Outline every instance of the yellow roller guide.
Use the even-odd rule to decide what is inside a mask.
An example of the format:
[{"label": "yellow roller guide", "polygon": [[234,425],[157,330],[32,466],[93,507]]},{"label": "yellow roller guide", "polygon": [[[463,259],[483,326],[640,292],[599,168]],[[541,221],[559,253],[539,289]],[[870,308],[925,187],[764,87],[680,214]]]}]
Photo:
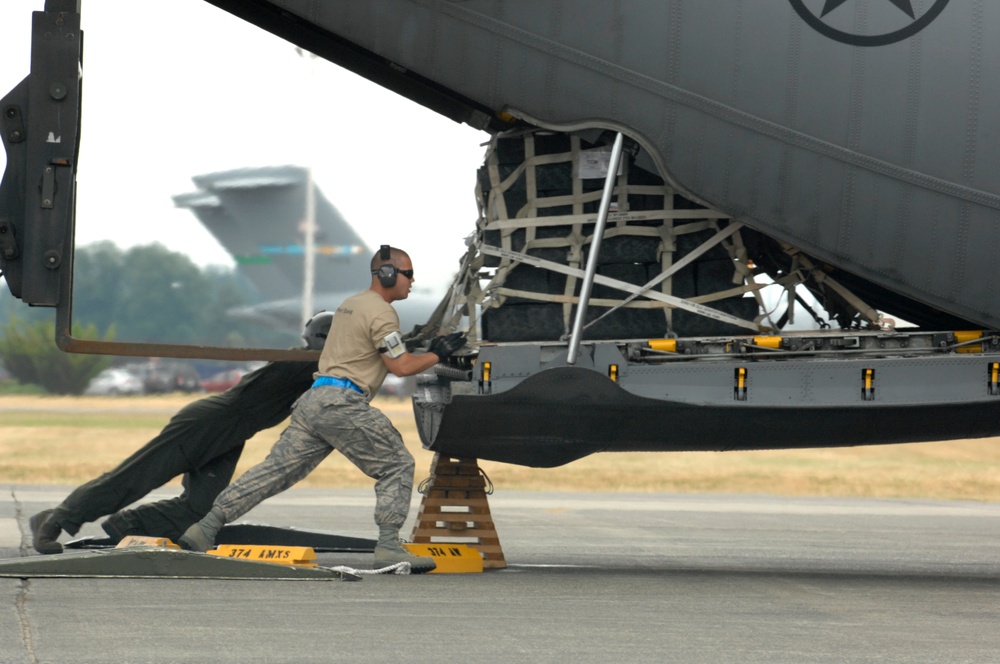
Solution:
[{"label": "yellow roller guide", "polygon": [[315,550],[311,547],[291,546],[248,545],[244,544],[235,545],[227,544],[207,552],[210,555],[250,561],[309,567],[317,567]]},{"label": "yellow roller guide", "polygon": [[482,555],[476,550],[466,544],[440,543],[421,544],[405,543],[401,545],[414,555],[433,558],[437,566],[431,573],[445,574],[450,573],[482,573],[484,567]]},{"label": "yellow roller guide", "polygon": [[775,349],[780,349],[782,340],[781,336],[753,336],[754,345],[766,348]]},{"label": "yellow roller guide", "polygon": [[677,343],[676,339],[652,339],[648,341],[649,347],[654,350],[670,352],[677,352]]},{"label": "yellow roller guide", "polygon": [[[977,331],[955,331],[954,335],[957,343],[961,343],[983,338],[982,331],[975,330]],[[960,353],[982,353],[982,344],[971,344],[967,346],[961,346],[955,350]]]}]

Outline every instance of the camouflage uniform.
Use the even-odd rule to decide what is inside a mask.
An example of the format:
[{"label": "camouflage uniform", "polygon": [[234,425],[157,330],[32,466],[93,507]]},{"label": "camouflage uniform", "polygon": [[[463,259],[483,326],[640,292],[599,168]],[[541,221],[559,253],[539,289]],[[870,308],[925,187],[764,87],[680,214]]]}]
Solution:
[{"label": "camouflage uniform", "polygon": [[384,414],[369,405],[365,397],[354,390],[332,386],[321,386],[310,389],[294,405],[290,423],[265,460],[242,475],[237,482],[222,492],[214,504],[222,510],[227,523],[238,518],[265,499],[287,489],[305,477],[335,448],[367,475],[376,480],[375,524],[401,527],[407,517],[411,498],[414,469],[414,459],[404,445],[401,436]]}]

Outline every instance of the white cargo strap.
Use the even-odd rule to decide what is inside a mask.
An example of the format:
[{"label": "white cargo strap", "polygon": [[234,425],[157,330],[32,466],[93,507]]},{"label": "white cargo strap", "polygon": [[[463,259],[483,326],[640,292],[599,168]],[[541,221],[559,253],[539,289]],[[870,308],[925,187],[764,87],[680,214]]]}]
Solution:
[{"label": "white cargo strap", "polygon": [[[764,329],[760,325],[687,300],[655,291],[648,291],[642,295],[652,300],[656,300],[672,307],[683,309],[717,321],[724,322],[755,331]],[[583,277],[583,270],[570,267],[521,253],[488,245],[481,245],[481,251],[485,254],[517,261],[579,278]],[[643,287],[600,275],[595,275],[594,282],[629,293],[639,293]]]},{"label": "white cargo strap", "polygon": [[716,234],[688,253],[669,268],[634,292],[623,301],[586,325],[585,329],[596,323],[605,317],[643,295],[694,261],[724,239],[732,235],[744,225],[739,222],[732,222],[724,229],[718,230]]},{"label": "white cargo strap", "polygon": [[[772,312],[768,311],[760,291],[769,284],[758,284],[752,271],[748,266],[748,255],[740,233],[736,233],[732,238],[736,271],[734,275],[734,283],[739,283],[740,279],[752,293],[757,302],[760,314],[755,318],[755,322],[760,323],[766,320],[770,329],[778,329],[771,317]],[[790,312],[793,316],[795,312]],[[793,322],[790,318],[788,322]]]},{"label": "white cargo strap", "polygon": [[862,316],[875,327],[880,327],[881,316],[878,312],[841,284],[821,270],[817,269],[815,265],[804,255],[799,255],[804,269],[809,270],[812,277],[816,282],[830,287],[848,302]]},{"label": "white cargo strap", "polygon": [[[715,210],[699,209],[660,209],[658,210],[642,210],[627,212],[614,212],[609,214],[608,224],[618,224],[631,221],[683,220],[687,219],[706,220],[728,219],[729,216]],[[561,226],[576,224],[592,224],[596,222],[596,213],[582,213],[567,215],[500,219],[484,223],[481,227],[485,230],[508,230],[532,227]],[[605,237],[613,230],[630,234],[655,236],[658,232],[658,227],[629,226],[610,226]],[[628,192],[632,194],[637,193],[635,189],[644,189],[650,194],[656,193],[663,194],[662,187],[641,187],[630,186]],[[560,197],[565,200],[564,205],[572,204],[572,197]],[[581,198],[587,198],[590,194],[582,194]],[[547,202],[557,198],[546,198]],[[708,228],[707,222],[702,228]]]}]

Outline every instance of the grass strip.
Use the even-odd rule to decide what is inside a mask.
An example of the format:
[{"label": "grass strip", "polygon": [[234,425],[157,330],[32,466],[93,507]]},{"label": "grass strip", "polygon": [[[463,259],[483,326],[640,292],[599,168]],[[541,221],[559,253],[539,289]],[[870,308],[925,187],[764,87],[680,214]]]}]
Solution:
[{"label": "grass strip", "polygon": [[[1000,438],[898,445],[748,452],[622,453],[597,454],[555,469],[536,469],[485,461],[479,463],[500,492],[507,489],[612,492],[747,493],[796,496],[865,497],[1000,501]],[[112,399],[104,398],[0,397],[0,477],[9,482],[79,484],[109,470],[159,432],[175,411],[198,396],[179,396]],[[416,484],[428,475],[433,455],[421,447],[408,400],[382,399],[377,404],[392,420],[417,461]],[[333,453],[300,485],[325,488],[370,487],[372,482],[341,456]],[[249,443],[236,473],[241,473],[264,458],[285,425],[259,433]]]}]

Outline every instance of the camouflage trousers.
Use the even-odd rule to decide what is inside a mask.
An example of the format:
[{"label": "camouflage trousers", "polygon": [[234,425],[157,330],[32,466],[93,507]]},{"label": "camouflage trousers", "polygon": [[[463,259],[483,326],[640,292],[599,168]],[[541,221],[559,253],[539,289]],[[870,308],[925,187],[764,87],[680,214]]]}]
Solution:
[{"label": "camouflage trousers", "polygon": [[384,414],[369,405],[362,394],[330,385],[309,389],[293,406],[291,421],[264,461],[250,469],[220,494],[214,504],[222,510],[227,523],[234,521],[262,501],[287,489],[309,474],[320,462],[336,449],[367,475],[375,480],[376,505],[375,524],[401,527],[408,515],[414,474],[414,459],[404,445],[401,436]]}]

